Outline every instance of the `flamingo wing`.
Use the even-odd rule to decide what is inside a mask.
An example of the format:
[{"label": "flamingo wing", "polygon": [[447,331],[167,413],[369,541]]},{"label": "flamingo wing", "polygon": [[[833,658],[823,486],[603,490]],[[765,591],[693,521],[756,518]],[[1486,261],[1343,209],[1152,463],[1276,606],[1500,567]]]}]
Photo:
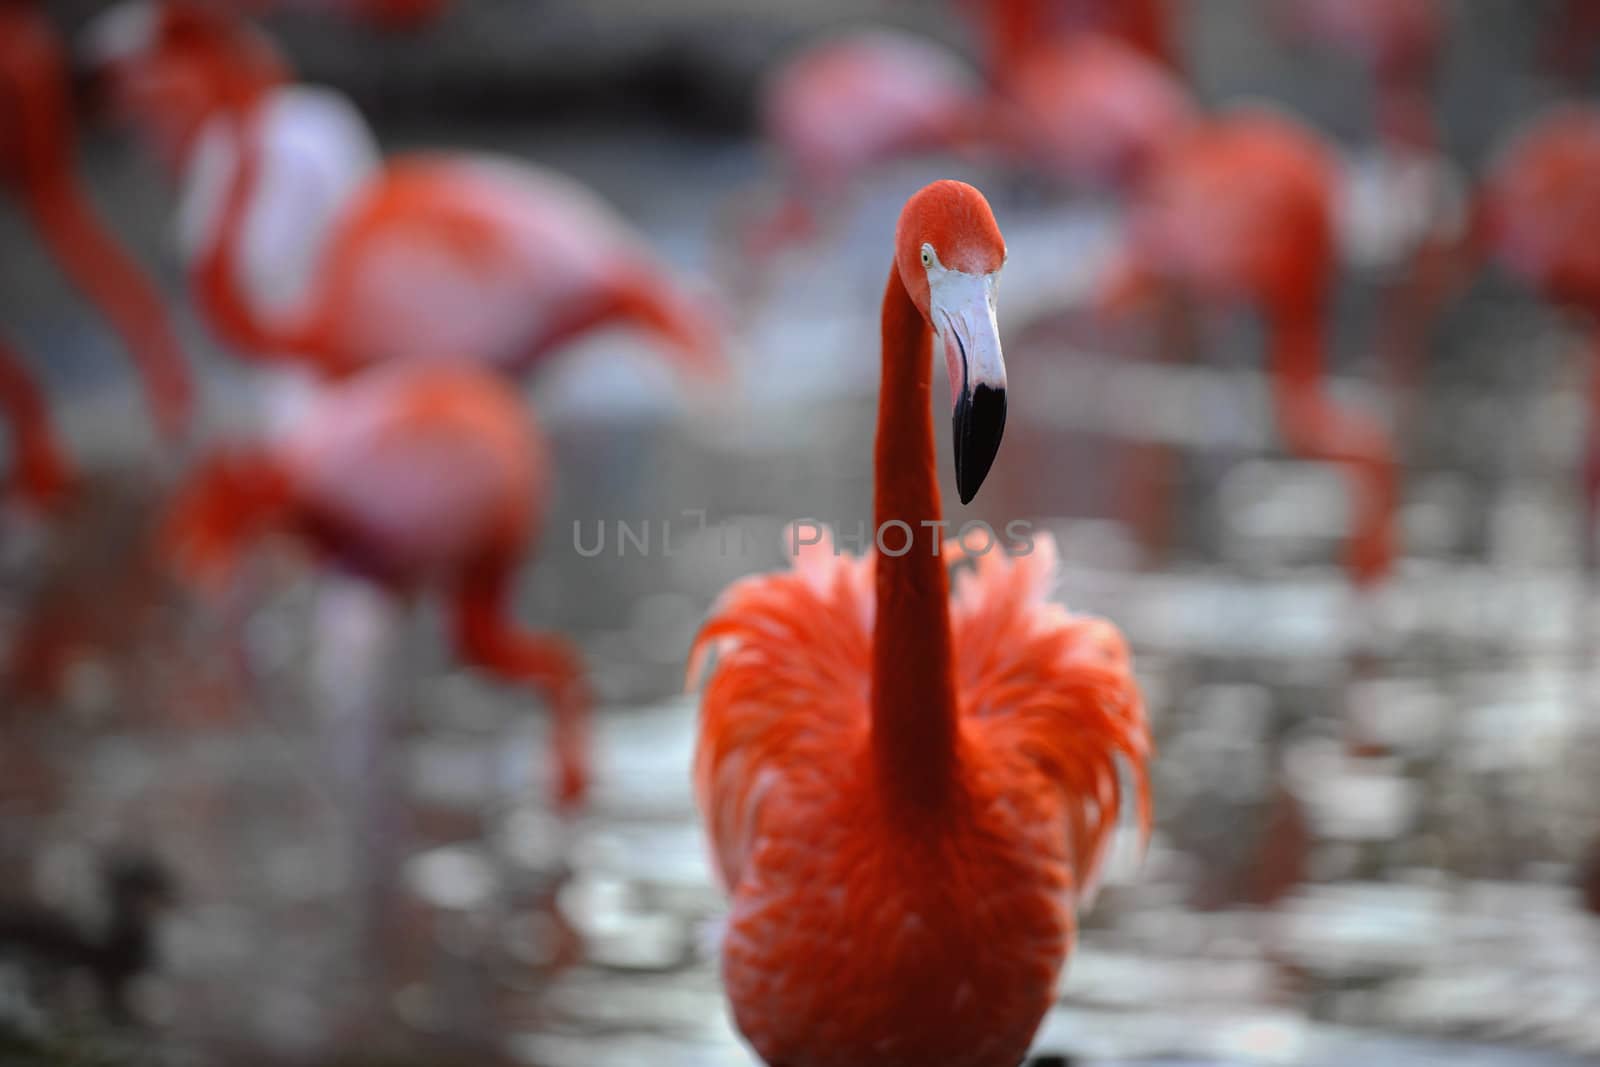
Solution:
[{"label": "flamingo wing", "polygon": [[1119,763],[1125,763],[1133,778],[1141,830],[1149,834],[1150,800],[1146,766],[1151,750],[1148,726],[1128,647],[1118,628],[1105,620],[1073,614],[1049,598],[1060,574],[1056,546],[1049,535],[1035,535],[1029,554],[1012,556],[996,549],[976,558],[955,576],[952,630],[957,656],[957,688],[965,728],[987,758],[978,767],[1004,770],[1006,780],[994,791],[1015,806],[1018,791],[1025,793],[1028,808],[1053,818],[1065,833],[1065,856],[1081,893],[1092,894],[1122,805]]},{"label": "flamingo wing", "polygon": [[395,578],[418,580],[453,573],[488,552],[516,550],[538,521],[547,472],[542,442],[515,395],[493,378],[453,367],[401,366],[372,373],[328,393],[289,445],[288,453],[303,504],[336,535],[349,562]]},{"label": "flamingo wing", "polygon": [[718,874],[727,888],[737,886],[758,836],[763,800],[786,772],[835,765],[849,735],[866,729],[870,680],[870,636],[874,609],[871,559],[837,554],[826,535],[821,543],[802,547],[791,571],[742,578],[725,592],[695,642],[688,671],[691,684],[702,676],[707,656],[717,656],[704,692],[694,774],[697,799],[706,822]]}]

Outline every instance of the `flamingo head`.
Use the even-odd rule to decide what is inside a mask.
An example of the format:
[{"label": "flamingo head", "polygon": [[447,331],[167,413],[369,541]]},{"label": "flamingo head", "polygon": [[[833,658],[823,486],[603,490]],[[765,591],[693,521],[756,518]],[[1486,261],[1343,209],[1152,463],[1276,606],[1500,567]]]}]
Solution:
[{"label": "flamingo head", "polygon": [[950,383],[957,487],[963,505],[974,499],[997,454],[1006,418],[1006,376],[996,315],[998,279],[1006,258],[1006,246],[988,203],[978,190],[962,182],[943,180],[923,188],[906,203],[896,230],[896,266],[900,281],[935,335],[938,349],[944,353]]},{"label": "flamingo head", "polygon": [[244,113],[267,91],[287,81],[288,70],[273,44],[248,22],[218,5],[189,0],[128,0],[97,17],[85,30],[85,51],[115,113],[138,129],[172,165],[179,166],[186,159],[206,121],[220,112]]}]

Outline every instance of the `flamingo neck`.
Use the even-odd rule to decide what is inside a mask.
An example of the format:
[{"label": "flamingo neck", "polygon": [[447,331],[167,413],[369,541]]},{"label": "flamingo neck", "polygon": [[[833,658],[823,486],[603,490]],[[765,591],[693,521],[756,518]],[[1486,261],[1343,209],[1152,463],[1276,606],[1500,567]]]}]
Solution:
[{"label": "flamingo neck", "polygon": [[882,311],[882,375],[875,454],[874,530],[882,543],[875,562],[876,623],[873,634],[871,700],[871,743],[880,782],[899,797],[925,806],[944,800],[955,777],[956,704],[948,604],[948,578],[940,555],[942,514],[935,459],[932,417],[932,355],[930,329],[891,265]]},{"label": "flamingo neck", "polygon": [[248,357],[265,361],[299,354],[296,339],[278,323],[271,322],[257,310],[241,286],[239,275],[244,263],[247,223],[260,188],[263,166],[263,93],[246,105],[228,109],[222,116],[235,153],[232,170],[222,195],[221,206],[191,269],[193,284],[210,325],[222,340]]},{"label": "flamingo neck", "polygon": [[181,432],[188,418],[191,390],[187,367],[166,312],[162,296],[98,218],[74,170],[71,147],[72,124],[61,62],[51,37],[40,36],[29,71],[11,84],[20,140],[16,174],[17,192],[42,240],[69,279],[109,321],[137,365],[162,431],[170,435]]}]

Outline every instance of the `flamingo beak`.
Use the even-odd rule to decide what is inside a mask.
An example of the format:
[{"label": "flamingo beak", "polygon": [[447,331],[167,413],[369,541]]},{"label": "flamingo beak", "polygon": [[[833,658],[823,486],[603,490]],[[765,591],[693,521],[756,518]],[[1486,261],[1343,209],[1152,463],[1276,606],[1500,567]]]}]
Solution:
[{"label": "flamingo beak", "polygon": [[995,296],[998,272],[981,275],[950,271],[930,281],[930,309],[945,356],[952,394],[954,447],[957,488],[962,504],[968,504],[976,495],[992,465],[1002,439],[1006,414],[1006,376],[995,310]]}]

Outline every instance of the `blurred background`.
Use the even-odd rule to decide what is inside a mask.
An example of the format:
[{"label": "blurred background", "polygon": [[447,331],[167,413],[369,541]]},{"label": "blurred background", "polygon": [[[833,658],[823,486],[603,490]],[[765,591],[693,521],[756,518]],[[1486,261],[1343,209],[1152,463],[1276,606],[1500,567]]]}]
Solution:
[{"label": "blurred background", "polygon": [[[717,0],[214,3],[192,26],[163,21],[162,5],[4,2],[0,99],[0,334],[32,388],[6,384],[0,537],[0,1060],[22,1063],[515,1063],[542,1067],[754,1063],[726,1020],[710,933],[720,912],[688,786],[696,703],[682,692],[688,644],[717,593],[737,576],[783,565],[783,525],[806,517],[850,531],[870,514],[879,306],[898,207],[927,180],[960,176],[986,191],[1010,246],[998,311],[1012,388],[1006,442],[978,501],[957,505],[939,417],[947,516],[1053,531],[1065,557],[1064,602],[1115,621],[1131,640],[1155,733],[1155,832],[1143,857],[1129,834],[1036,1046],[1083,1064],[1578,1064],[1600,1060],[1600,715],[1595,692],[1593,312],[1600,309],[1600,137],[1517,186],[1507,147],[1554,108],[1594,99],[1600,63],[1600,2],[1221,0],[1148,4]],[[327,298],[335,321],[378,327],[392,311],[308,266],[380,159],[418,151],[485,154],[567,175],[601,204],[548,197],[528,245],[557,283],[611,275],[585,258],[603,245],[675,291],[656,309],[557,328],[504,377],[548,441],[548,478],[516,540],[511,615],[580,649],[594,694],[591,785],[579,806],[552,801],[550,716],[543,698],[460,648],[447,596],[305,529],[242,549],[230,582],[200,583],[169,557],[174,499],[226,447],[295,436],[317,376],[250,355],[217,296],[213,259],[269,291],[298,269],[281,307]],[[1294,118],[1327,161],[1326,250],[1250,163],[1196,202],[1223,205],[1234,184],[1285,250],[1263,280],[1188,283],[1152,250],[1172,146],[1246,101]],[[1275,285],[1309,259],[1325,395],[1371,431],[1354,446],[1300,433],[1282,402]],[[1144,68],[1060,117],[1078,75],[1029,66],[1028,45],[1105,32]],[[472,276],[457,293],[419,266],[387,345],[480,317]],[[66,173],[153,292],[151,312],[64,206]],[[222,239],[254,136],[270,147],[244,197],[274,191],[242,253]],[[193,379],[189,425],[162,431],[160,370],[140,351],[168,345]],[[363,417],[337,386],[297,464],[316,466]],[[1139,251],[1164,292],[1116,314],[1115,280]],[[584,298],[543,278],[505,299],[552,315]],[[416,490],[404,515],[448,526],[464,504]],[[794,58],[871,27],[890,31],[834,61]],[[1381,497],[1390,546],[1362,557],[1359,530]],[[302,95],[256,127],[231,117],[292,86]],[[1219,227],[1193,239],[1199,261],[1246,241]],[[231,52],[216,28],[250,25],[258,51]],[[1393,466],[1392,488],[1366,498],[1362,472]],[[62,488],[37,453],[47,437],[70,473]],[[367,264],[413,262],[406,237]],[[1575,266],[1538,267],[1562,235]],[[672,347],[715,351],[709,375]]]}]

